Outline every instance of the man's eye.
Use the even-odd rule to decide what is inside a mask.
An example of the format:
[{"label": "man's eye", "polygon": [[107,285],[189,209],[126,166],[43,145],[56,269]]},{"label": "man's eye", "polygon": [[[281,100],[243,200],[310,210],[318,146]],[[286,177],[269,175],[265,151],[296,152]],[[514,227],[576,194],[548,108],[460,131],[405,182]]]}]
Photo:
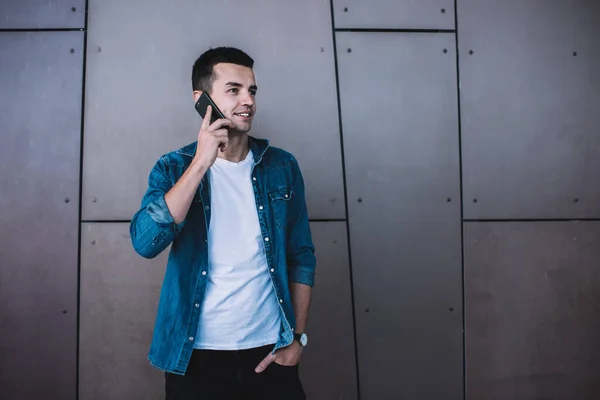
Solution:
[{"label": "man's eye", "polygon": [[252,96],[255,96],[257,92],[255,90],[251,90],[250,93]]},{"label": "man's eye", "polygon": [[238,91],[238,89],[236,88],[231,88],[229,91],[233,93],[237,93]]}]

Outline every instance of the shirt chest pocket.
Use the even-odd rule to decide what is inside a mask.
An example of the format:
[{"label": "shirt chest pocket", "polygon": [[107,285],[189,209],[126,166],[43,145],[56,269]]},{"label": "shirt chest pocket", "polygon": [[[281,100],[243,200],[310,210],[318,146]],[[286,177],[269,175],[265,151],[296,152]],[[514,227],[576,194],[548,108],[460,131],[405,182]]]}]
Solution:
[{"label": "shirt chest pocket", "polygon": [[269,191],[268,194],[269,200],[273,215],[274,220],[276,225],[281,228],[285,226],[289,211],[290,205],[290,201],[293,197],[294,194],[292,189],[288,187],[278,189]]}]

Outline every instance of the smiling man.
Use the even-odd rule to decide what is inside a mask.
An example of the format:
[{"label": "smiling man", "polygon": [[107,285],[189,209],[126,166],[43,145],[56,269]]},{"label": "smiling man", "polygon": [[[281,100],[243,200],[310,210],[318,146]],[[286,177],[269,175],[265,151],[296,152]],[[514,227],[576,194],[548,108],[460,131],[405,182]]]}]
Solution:
[{"label": "smiling man", "polygon": [[213,111],[209,106],[195,143],[161,156],[150,173],[147,190],[130,226],[133,247],[142,257],[153,258],[171,246],[160,298],[153,338],[148,358],[153,365],[166,373],[166,399],[305,399],[297,367],[308,339],[305,330],[316,264],[305,200],[304,181],[295,156],[249,134],[256,109],[256,85],[252,58],[239,49],[222,47],[208,50],[195,61],[192,74],[193,97],[196,102],[205,90],[225,117],[210,124]]}]

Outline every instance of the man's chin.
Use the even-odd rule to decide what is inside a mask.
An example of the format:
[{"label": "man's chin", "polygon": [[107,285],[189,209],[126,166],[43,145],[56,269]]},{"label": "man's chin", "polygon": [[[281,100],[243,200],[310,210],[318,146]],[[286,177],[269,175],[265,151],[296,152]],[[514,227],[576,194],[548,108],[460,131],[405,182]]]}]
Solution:
[{"label": "man's chin", "polygon": [[233,134],[247,134],[250,130],[250,126],[248,125],[244,126],[237,126],[233,129],[230,130],[230,133]]}]

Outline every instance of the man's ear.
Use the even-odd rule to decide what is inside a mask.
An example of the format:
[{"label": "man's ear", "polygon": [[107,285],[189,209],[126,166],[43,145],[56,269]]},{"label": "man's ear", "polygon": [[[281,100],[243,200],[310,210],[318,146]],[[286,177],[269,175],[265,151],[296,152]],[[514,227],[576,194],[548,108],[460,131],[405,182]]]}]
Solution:
[{"label": "man's ear", "polygon": [[193,92],[193,96],[194,102],[197,102],[199,98],[202,94],[202,91],[198,90],[194,90]]}]

